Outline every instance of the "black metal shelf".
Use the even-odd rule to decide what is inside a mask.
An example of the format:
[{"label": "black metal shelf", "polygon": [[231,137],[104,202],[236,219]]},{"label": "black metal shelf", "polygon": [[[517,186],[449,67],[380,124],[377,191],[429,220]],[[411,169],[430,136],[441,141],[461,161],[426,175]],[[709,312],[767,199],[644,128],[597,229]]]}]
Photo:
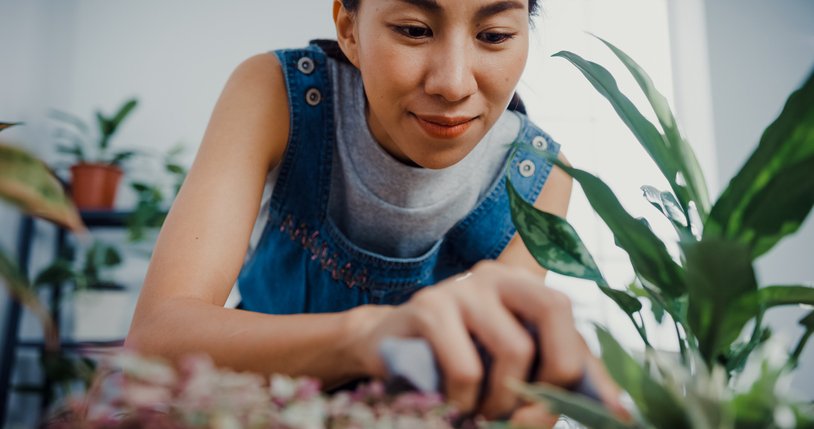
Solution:
[{"label": "black metal shelf", "polygon": [[80,215],[83,221],[88,228],[101,227],[111,227],[118,228],[126,226],[126,218],[133,212],[125,211],[117,211],[81,211]]},{"label": "black metal shelf", "polygon": [[[83,342],[65,341],[60,342],[60,347],[64,349],[83,349],[106,348],[122,347],[124,344],[124,339],[120,340],[100,341],[87,341]],[[16,347],[21,348],[35,348],[39,349],[44,347],[44,342],[40,340],[36,340],[32,341],[19,341],[16,343]]]},{"label": "black metal shelf", "polygon": [[[11,379],[16,357],[17,348],[44,350],[44,344],[43,340],[33,341],[21,341],[19,337],[19,331],[22,314],[22,307],[14,299],[9,299],[6,313],[6,330],[2,353],[2,361],[0,365],[0,428],[5,425],[9,397],[12,390]],[[85,225],[89,228],[125,228],[127,217],[133,212],[112,210],[114,211],[81,211],[80,215]],[[22,220],[18,238],[17,253],[18,262],[22,273],[28,274],[32,240],[34,234],[35,224],[33,218],[26,216]],[[74,341],[61,341],[60,346],[65,350],[82,350],[120,347],[124,344],[123,340],[78,342]],[[59,304],[61,288],[56,284],[50,300],[51,315],[58,328],[59,320]],[[63,246],[66,238],[66,233],[65,229],[59,229],[57,233],[56,252]],[[93,289],[102,290],[125,290],[123,286],[112,284],[107,284]],[[49,405],[47,395],[42,394],[41,412],[45,411]],[[53,384],[46,378],[41,387],[43,392],[48,392]],[[15,392],[30,394],[37,392]]]}]

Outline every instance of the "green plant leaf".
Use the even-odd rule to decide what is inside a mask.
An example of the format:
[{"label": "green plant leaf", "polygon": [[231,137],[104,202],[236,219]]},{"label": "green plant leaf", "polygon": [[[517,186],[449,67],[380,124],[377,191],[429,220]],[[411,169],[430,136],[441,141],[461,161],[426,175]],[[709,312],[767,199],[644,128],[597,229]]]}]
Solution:
[{"label": "green plant leaf", "polygon": [[137,182],[133,182],[135,183],[131,183],[131,187],[137,192],[139,193],[149,191],[150,187],[149,185],[143,183]]},{"label": "green plant leaf", "polygon": [[640,188],[644,193],[644,197],[656,208],[664,214],[671,221],[678,224],[683,227],[687,226],[687,220],[678,202],[671,192],[663,192],[652,186],[645,185]]},{"label": "green plant leaf", "polygon": [[802,286],[769,286],[760,289],[755,293],[760,304],[766,308],[769,308],[777,306],[803,304],[810,305],[814,305],[814,287]]},{"label": "green plant leaf", "polygon": [[[814,204],[814,182],[803,173],[810,170],[814,159],[814,102],[814,73],[803,86],[790,96],[780,116],[764,131],[758,147],[715,204],[704,228],[704,237],[724,237],[750,244],[753,248],[753,258],[765,253],[784,236],[796,231]],[[795,178],[801,182],[795,183]]]},{"label": "green plant leaf", "polygon": [[566,220],[555,215],[538,210],[531,204],[527,202],[516,191],[507,175],[506,186],[509,197],[512,219],[520,236],[531,254],[543,268],[563,275],[585,279],[592,280],[605,285],[606,283],[594,260],[575,230]]},{"label": "green plant leaf", "polygon": [[676,298],[682,295],[685,289],[684,271],[670,256],[664,244],[646,225],[629,215],[607,185],[599,179],[587,172],[564,165],[556,156],[544,151],[539,151],[517,142],[514,147],[522,147],[527,150],[534,151],[537,155],[546,159],[562,169],[580,183],[587,198],[594,209],[609,227],[619,244],[629,255],[634,268],[639,275],[658,288],[669,297]]},{"label": "green plant leaf", "polygon": [[171,173],[179,175],[184,175],[186,174],[186,170],[182,167],[180,165],[174,164],[167,164],[165,169]]},{"label": "green plant leaf", "polygon": [[62,259],[58,259],[52,264],[40,272],[34,280],[34,285],[42,285],[61,284],[69,281],[75,279],[75,274],[70,263]]},{"label": "green plant leaf", "polygon": [[628,291],[633,295],[640,298],[647,298],[651,303],[651,312],[653,313],[654,317],[659,324],[663,323],[663,319],[665,312],[665,307],[653,294],[644,288],[638,287],[634,282],[628,286]]},{"label": "green plant leaf", "polygon": [[103,261],[102,259],[102,264],[106,267],[114,267],[122,263],[122,256],[116,248],[108,245],[105,249],[105,255]]},{"label": "green plant leaf", "polygon": [[617,303],[622,310],[631,315],[641,310],[642,306],[641,302],[635,297],[624,291],[613,289],[612,288],[599,285],[600,289],[609,297]]},{"label": "green plant leaf", "polygon": [[104,253],[103,266],[108,267],[112,267],[121,264],[122,258],[119,252],[115,248],[111,246],[106,246]]},{"label": "green plant leaf", "polygon": [[602,358],[611,376],[621,388],[628,392],[641,413],[654,427],[663,428],[689,428],[690,426],[687,415],[678,399],[667,389],[649,376],[644,370],[621,346],[605,328],[597,326],[597,334],[602,350]]},{"label": "green plant leaf", "polygon": [[543,268],[568,276],[595,281],[603,293],[617,303],[621,309],[630,315],[641,310],[642,306],[638,300],[626,292],[610,288],[589,252],[571,225],[565,220],[556,215],[539,210],[525,200],[516,191],[507,175],[506,183],[513,223],[530,253]]},{"label": "green plant leaf", "polygon": [[551,385],[537,384],[526,384],[510,378],[507,383],[510,389],[528,401],[545,404],[548,411],[553,414],[560,414],[565,415],[588,427],[595,428],[621,429],[635,427],[621,422],[606,408],[597,402],[580,394],[569,392],[565,390]]},{"label": "green plant leaf", "polygon": [[770,368],[765,360],[761,366],[761,373],[748,392],[738,394],[731,400],[731,409],[733,410],[736,422],[736,428],[759,428],[774,427],[774,412],[780,399],[775,393],[775,388],[782,373],[782,369]]},{"label": "green plant leaf", "polygon": [[807,342],[814,332],[814,311],[807,314],[804,318],[799,321],[799,324],[806,328],[803,335],[800,339],[795,349],[790,356],[788,364],[791,368],[796,367],[800,357],[805,347]]},{"label": "green plant leaf", "polygon": [[814,330],[814,311],[812,311],[807,314],[804,318],[799,321],[799,324],[809,329]]},{"label": "green plant leaf", "polygon": [[814,428],[814,403],[801,403],[791,405],[792,410],[794,411],[796,422],[796,429],[810,429]]},{"label": "green plant leaf", "polygon": [[137,99],[131,99],[126,101],[119,110],[110,121],[113,127],[113,132],[117,131],[116,130],[127,116],[136,108],[138,103]]},{"label": "green plant leaf", "polygon": [[803,286],[768,286],[741,296],[731,302],[728,306],[723,324],[725,326],[743,326],[752,318],[756,316],[757,311],[764,311],[770,308],[778,306],[803,304],[810,305],[814,305],[814,288]]},{"label": "green plant leaf", "polygon": [[0,122],[0,131],[2,131],[6,129],[17,125],[21,125],[23,123],[6,123]]},{"label": "green plant leaf", "polygon": [[622,51],[602,38],[597,38],[613,51],[616,56],[622,61],[637,82],[649,101],[664,131],[669,151],[678,164],[678,168],[682,173],[687,185],[687,189],[690,199],[696,203],[696,207],[703,222],[707,217],[711,207],[706,181],[694,152],[687,142],[682,137],[676,121],[667,100],[655,87],[650,77],[635,61]]},{"label": "green plant leaf", "polygon": [[41,322],[44,332],[44,337],[47,350],[55,350],[59,348],[59,336],[58,331],[51,318],[50,312],[43,306],[34,290],[31,286],[26,273],[22,272],[15,260],[0,249],[0,282],[0,286],[4,285],[6,287],[10,297],[18,302],[29,310]]},{"label": "green plant leaf", "polygon": [[669,183],[685,210],[689,207],[689,194],[686,187],[678,184],[677,177],[679,166],[676,159],[667,146],[667,140],[652,123],[648,121],[628,98],[621,93],[613,76],[602,66],[584,59],[578,55],[567,51],[561,51],[552,56],[564,58],[577,67],[600,94],[606,98],[623,121],[655,162]]},{"label": "green plant leaf", "polygon": [[[110,119],[106,118],[101,112],[97,111],[96,114],[97,123],[99,127],[100,133],[102,137],[102,141],[107,141],[107,138],[113,134],[115,130],[112,123]],[[101,145],[99,146],[106,149],[106,145]]]},{"label": "green plant leaf", "polygon": [[758,288],[748,248],[739,243],[724,240],[706,239],[699,242],[682,242],[686,260],[688,294],[688,322],[699,342],[699,350],[709,365],[736,340],[748,318],[737,317],[730,315],[736,312],[754,317],[761,308],[756,302],[746,302],[740,307],[733,307],[732,304],[757,291]]},{"label": "green plant leaf", "polygon": [[98,241],[93,243],[91,247],[85,252],[85,263],[82,272],[84,279],[84,287],[91,287],[99,283],[100,283],[99,276],[99,265],[101,265],[99,256],[102,246]]},{"label": "green plant leaf", "polygon": [[0,248],[0,275],[10,289],[12,296],[17,296],[31,293],[28,280],[26,275],[20,271],[18,265],[11,256],[8,255]]},{"label": "green plant leaf", "polygon": [[123,151],[115,154],[109,163],[112,165],[119,165],[124,161],[136,155],[136,151]]},{"label": "green plant leaf", "polygon": [[729,352],[723,360],[725,364],[725,369],[729,372],[742,372],[748,358],[755,349],[766,341],[771,337],[771,330],[768,328],[764,328],[760,331],[760,335],[753,339],[733,344]]},{"label": "green plant leaf", "polygon": [[[814,155],[804,160],[788,167],[772,179],[768,184],[755,194],[743,211],[741,229],[737,238],[742,242],[748,243],[752,249],[754,259],[767,252],[785,236],[795,233],[804,221],[814,205]],[[811,140],[814,142],[814,133]]]},{"label": "green plant leaf", "polygon": [[647,185],[640,187],[644,194],[645,199],[665,216],[673,225],[681,240],[693,239],[694,237],[691,231],[685,214],[675,197],[672,193],[665,191],[659,191],[657,188]]},{"label": "green plant leaf", "polygon": [[9,146],[0,145],[0,197],[14,205],[27,214],[44,219],[76,231],[84,231],[85,229],[79,215],[59,180],[47,166],[41,161],[20,149]]}]

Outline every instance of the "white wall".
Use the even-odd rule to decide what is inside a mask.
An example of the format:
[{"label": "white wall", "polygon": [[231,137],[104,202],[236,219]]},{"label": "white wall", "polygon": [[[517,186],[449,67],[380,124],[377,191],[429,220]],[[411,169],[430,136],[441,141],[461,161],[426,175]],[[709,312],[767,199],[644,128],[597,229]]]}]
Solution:
[{"label": "white wall", "polygon": [[[733,177],[757,145],[761,133],[780,113],[788,96],[801,85],[814,69],[814,2],[807,0],[706,0],[706,11],[712,90],[718,158],[718,178],[723,187]],[[814,284],[814,215],[812,215],[796,235],[782,242],[757,263],[758,277],[761,285],[784,284]],[[768,312],[768,322],[795,344],[803,330],[796,323],[806,313],[802,308],[784,308]],[[802,358],[794,386],[803,391],[810,397],[814,397],[814,348],[810,344]]]},{"label": "white wall", "polygon": [[[73,16],[74,4],[72,0],[57,2],[33,1],[0,1],[0,76],[0,121],[26,122],[26,126],[6,130],[0,137],[0,141],[9,142],[22,146],[42,156],[47,156],[49,150],[39,143],[47,139],[43,106],[65,103],[70,83],[70,74],[65,65],[70,62],[72,38],[64,35],[73,33],[74,25]],[[9,206],[0,202],[0,247],[16,256],[16,237],[20,219],[18,213]],[[48,249],[32,257],[34,263],[44,263],[50,257],[53,229],[44,224],[35,234],[34,247]],[[26,409],[36,408],[37,398],[16,397],[9,410],[17,418],[9,420],[24,423],[31,423],[31,414],[22,412]],[[6,292],[0,292],[0,344],[4,344],[7,298]],[[34,355],[21,355],[21,367],[30,369],[20,376],[36,375],[37,364]],[[25,317],[20,331],[25,335],[38,335],[38,324],[29,317]]]},{"label": "white wall", "polygon": [[[1,140],[22,146],[50,161],[65,160],[54,153],[47,120],[47,109],[56,108],[71,112],[89,121],[97,108],[109,113],[130,96],[138,96],[141,104],[112,141],[112,146],[129,147],[160,153],[180,141],[188,146],[185,163],[191,163],[217,98],[232,70],[243,60],[253,55],[280,48],[305,46],[310,39],[334,36],[330,0],[285,1],[281,0],[175,0],[171,2],[155,0],[125,1],[81,0],[0,0],[0,120],[26,122],[27,126],[5,131]],[[128,264],[115,274],[133,288],[128,308],[132,311],[147,261],[136,255],[137,250],[126,255]],[[14,253],[19,217],[13,209],[0,203],[0,245]],[[38,400],[15,395],[9,422],[33,428]],[[53,229],[40,222],[34,247],[34,271],[52,258]],[[145,160],[135,160],[128,171],[132,180],[151,179],[155,172]],[[123,184],[116,203],[120,209],[133,208],[136,196]],[[33,356],[22,356],[18,365],[26,369],[19,376],[36,378],[36,362]],[[114,324],[122,339],[128,329],[129,317],[123,317],[124,324],[112,319],[100,320],[98,324]],[[23,336],[37,336],[37,323],[26,317],[22,329]],[[103,231],[96,238],[121,243],[121,232]],[[0,312],[5,313],[7,294],[0,293]],[[0,337],[6,331],[0,326]]]}]

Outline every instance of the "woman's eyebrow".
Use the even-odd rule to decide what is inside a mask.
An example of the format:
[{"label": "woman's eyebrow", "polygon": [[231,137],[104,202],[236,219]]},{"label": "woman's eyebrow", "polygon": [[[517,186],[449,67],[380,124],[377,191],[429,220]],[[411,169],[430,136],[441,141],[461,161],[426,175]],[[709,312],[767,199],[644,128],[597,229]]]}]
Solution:
[{"label": "woman's eyebrow", "polygon": [[[521,9],[526,10],[526,4],[518,0],[504,0],[483,6],[475,13],[475,20],[482,20],[508,10]],[[444,8],[434,0],[398,0],[398,1],[412,5],[427,12],[440,15],[444,13]]]},{"label": "woman's eyebrow", "polygon": [[444,8],[434,0],[398,0],[401,2],[409,4],[417,7],[428,12],[436,14],[443,14]]},{"label": "woman's eyebrow", "polygon": [[526,10],[526,4],[521,2],[518,0],[504,0],[481,7],[476,13],[475,16],[476,20],[483,20],[492,16],[508,10],[521,9]]}]

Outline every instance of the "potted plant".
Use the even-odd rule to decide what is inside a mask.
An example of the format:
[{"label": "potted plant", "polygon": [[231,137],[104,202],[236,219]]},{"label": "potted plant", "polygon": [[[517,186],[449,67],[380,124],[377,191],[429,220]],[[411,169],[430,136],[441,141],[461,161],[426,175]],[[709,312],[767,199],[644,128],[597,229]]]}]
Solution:
[{"label": "potted plant", "polygon": [[80,210],[112,210],[119,183],[123,175],[121,164],[136,154],[133,150],[110,151],[109,142],[121,124],[135,108],[138,103],[136,99],[130,99],[123,104],[114,115],[109,117],[97,111],[96,118],[98,129],[98,139],[94,145],[88,124],[71,114],[59,111],[52,112],[52,117],[63,124],[57,132],[57,151],[75,156],[75,163],[70,167],[72,199]]},{"label": "potted plant", "polygon": [[[514,223],[528,249],[542,267],[564,275],[591,280],[629,316],[646,349],[642,359],[633,359],[605,328],[596,327],[604,361],[612,377],[630,396],[635,406],[636,427],[673,428],[814,428],[814,403],[797,398],[788,389],[788,381],[814,328],[814,311],[799,320],[805,331],[792,348],[772,339],[770,330],[762,323],[766,310],[783,305],[814,305],[814,288],[805,286],[758,286],[752,262],[800,227],[814,205],[814,74],[790,97],[778,119],[764,131],[757,149],[714,204],[709,199],[706,183],[694,153],[681,134],[668,103],[641,67],[622,51],[602,39],[634,76],[657,116],[661,130],[647,120],[617,87],[614,77],[604,68],[568,51],[554,54],[571,62],[610,103],[668,180],[671,190],[643,186],[644,197],[671,222],[677,232],[680,254],[672,255],[663,241],[652,232],[647,221],[630,216],[607,185],[590,173],[563,165],[555,156],[538,151],[580,183],[590,203],[615,236],[617,245],[627,252],[637,278],[633,284],[615,288],[607,281],[573,228],[563,219],[536,209],[515,192],[509,180],[507,185]],[[596,403],[584,397],[547,386],[515,384],[515,389],[528,399],[546,402],[552,411],[565,413],[591,427],[627,427]],[[674,357],[651,348],[640,299],[650,300],[656,319],[675,325],[680,353]]]}]

